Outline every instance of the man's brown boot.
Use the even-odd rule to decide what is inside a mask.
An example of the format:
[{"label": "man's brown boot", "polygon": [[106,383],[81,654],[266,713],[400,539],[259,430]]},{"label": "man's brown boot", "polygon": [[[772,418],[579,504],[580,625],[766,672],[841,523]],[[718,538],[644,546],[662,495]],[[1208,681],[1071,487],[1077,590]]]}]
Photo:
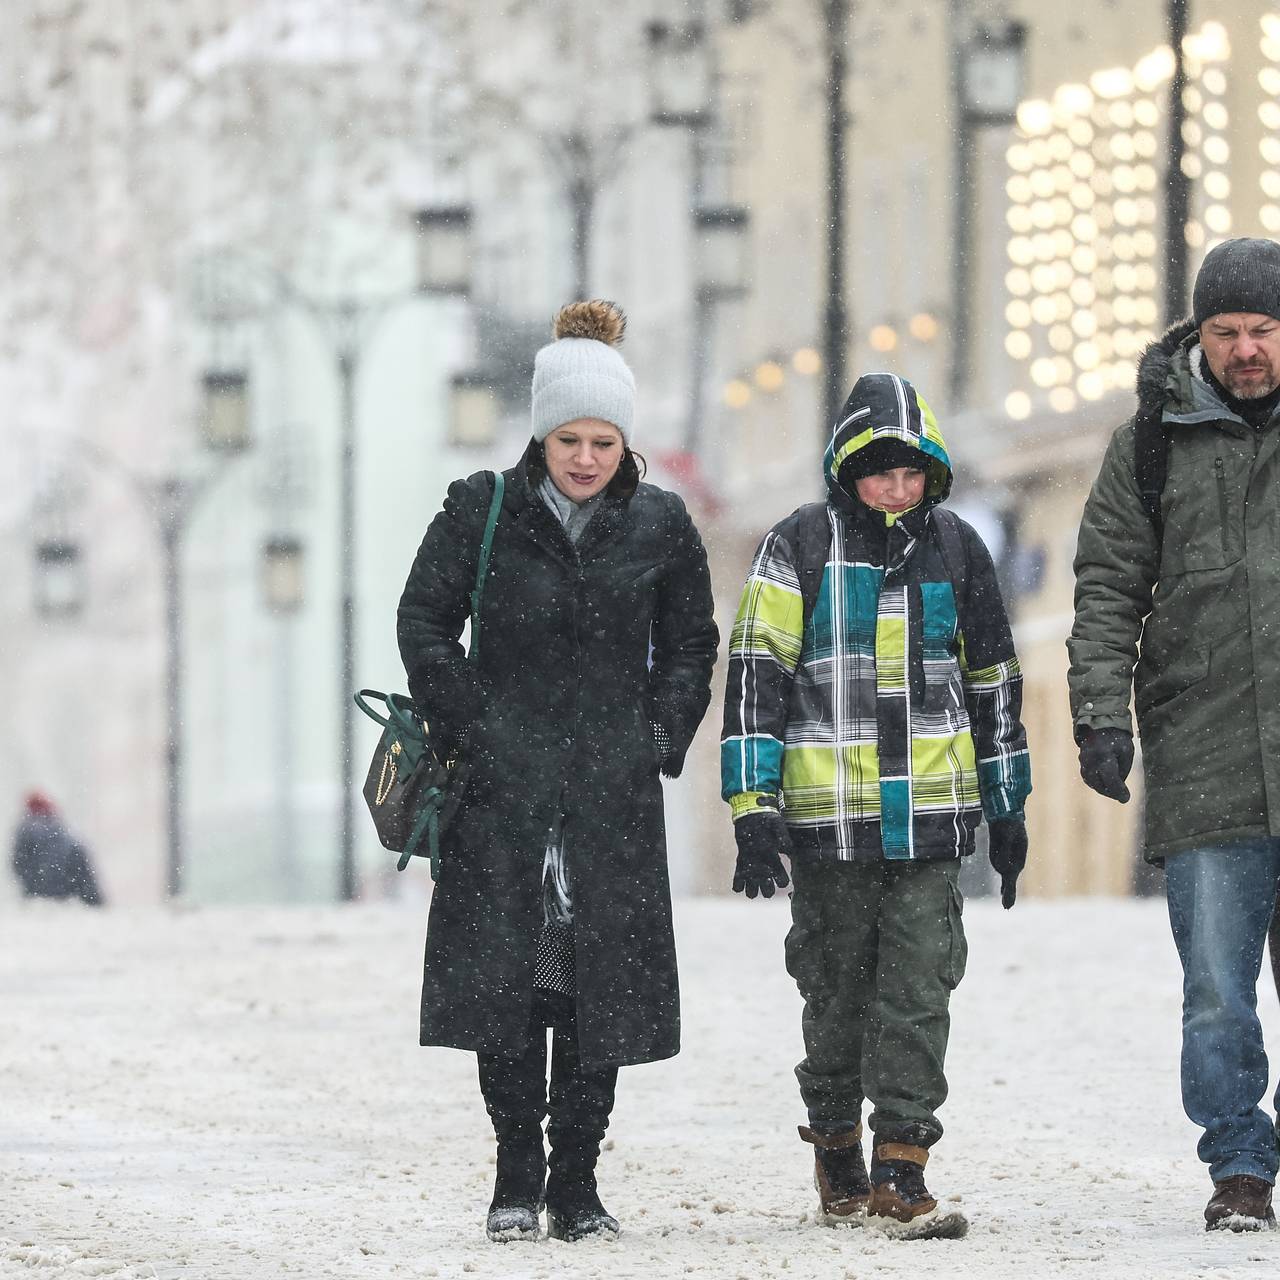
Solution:
[{"label": "man's brown boot", "polygon": [[898,1143],[879,1143],[874,1146],[871,1176],[872,1189],[867,1211],[867,1225],[902,1239],[961,1238],[968,1230],[968,1221],[958,1209],[941,1208],[925,1187],[923,1170],[928,1158],[928,1151],[922,1147]]},{"label": "man's brown boot", "polygon": [[1215,1191],[1205,1209],[1206,1230],[1229,1230],[1237,1232],[1272,1230],[1277,1226],[1272,1204],[1273,1186],[1264,1179],[1248,1175],[1233,1175],[1215,1183]]},{"label": "man's brown boot", "polygon": [[870,1186],[861,1145],[862,1127],[859,1123],[855,1130],[831,1134],[818,1132],[807,1126],[799,1126],[799,1137],[815,1147],[814,1184],[820,1197],[819,1220],[828,1225],[862,1225],[870,1195]]}]

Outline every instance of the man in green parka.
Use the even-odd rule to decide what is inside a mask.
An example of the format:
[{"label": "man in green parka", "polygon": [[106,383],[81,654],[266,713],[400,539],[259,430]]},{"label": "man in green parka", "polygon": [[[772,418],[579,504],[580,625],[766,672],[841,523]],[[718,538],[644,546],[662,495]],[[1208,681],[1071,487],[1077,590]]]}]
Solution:
[{"label": "man in green parka", "polygon": [[1138,374],[1139,412],[1114,434],[1085,508],[1077,549],[1075,622],[1068,646],[1070,695],[1083,779],[1093,790],[1124,803],[1134,751],[1129,713],[1132,684],[1146,785],[1146,857],[1165,866],[1170,919],[1184,974],[1182,1089],[1186,1113],[1204,1131],[1198,1149],[1215,1185],[1205,1213],[1207,1229],[1273,1229],[1272,1190],[1280,1160],[1275,1122],[1260,1106],[1270,1078],[1255,998],[1280,869],[1280,243],[1247,238],[1224,241],[1207,255],[1194,283],[1192,317],[1174,326],[1143,355]]}]

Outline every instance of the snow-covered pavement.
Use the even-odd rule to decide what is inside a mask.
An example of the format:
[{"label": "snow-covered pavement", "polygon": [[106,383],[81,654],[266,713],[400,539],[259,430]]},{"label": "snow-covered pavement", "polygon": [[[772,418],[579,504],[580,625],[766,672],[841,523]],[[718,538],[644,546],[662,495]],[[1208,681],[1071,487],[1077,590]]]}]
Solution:
[{"label": "snow-covered pavement", "polygon": [[[1280,1236],[1205,1236],[1199,1218],[1209,1187],[1177,1095],[1178,979],[1162,903],[1126,901],[1024,902],[1008,915],[986,900],[969,906],[970,970],[954,1001],[947,1131],[929,1166],[931,1188],[960,1198],[974,1225],[965,1241],[908,1243],[814,1225],[809,1149],[795,1135],[801,1114],[790,1069],[799,1056],[798,998],[782,967],[784,902],[688,901],[677,908],[684,1000],[684,1052],[672,1062],[624,1070],[600,1187],[625,1232],[616,1243],[488,1245],[481,1230],[492,1177],[491,1140],[468,1055],[415,1045],[423,911],[404,907],[101,911],[42,904],[0,914],[0,1276],[261,1280],[275,1276],[326,1277],[696,1277],[861,1280],[865,1277],[1274,1277],[1280,1270]],[[1274,990],[1260,994],[1273,1062],[1280,1066],[1280,1018]]]}]

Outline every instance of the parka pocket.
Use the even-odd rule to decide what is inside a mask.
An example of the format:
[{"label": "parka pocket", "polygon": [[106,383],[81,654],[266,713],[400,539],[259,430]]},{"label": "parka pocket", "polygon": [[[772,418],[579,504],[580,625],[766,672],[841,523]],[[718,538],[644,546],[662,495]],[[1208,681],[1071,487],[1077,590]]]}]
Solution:
[{"label": "parka pocket", "polygon": [[819,924],[805,923],[795,918],[786,936],[784,946],[785,964],[788,973],[795,982],[800,994],[808,1005],[820,1007],[829,999],[832,986],[827,958],[825,933]]},{"label": "parka pocket", "polygon": [[833,985],[827,945],[828,940],[823,918],[823,886],[817,878],[809,876],[809,868],[797,859],[793,864],[793,881],[790,899],[792,923],[784,942],[785,966],[807,1004],[823,1005],[830,996]]},{"label": "parka pocket", "polygon": [[[948,945],[944,956],[942,979],[948,990],[955,990],[963,978],[967,967],[968,946],[962,922],[963,896],[955,878],[948,877],[947,886],[946,920],[949,934]],[[955,872],[958,878],[958,865]]]},{"label": "parka pocket", "polygon": [[1242,491],[1232,485],[1226,459],[1219,454],[1210,458],[1201,452],[1194,460],[1175,459],[1177,469],[1166,482],[1164,510],[1165,519],[1161,553],[1161,574],[1167,576],[1223,569],[1238,562],[1241,553],[1234,532],[1233,512],[1241,511]]},{"label": "parka pocket", "polygon": [[1154,657],[1140,661],[1136,672],[1135,695],[1135,709],[1141,719],[1158,713],[1201,682],[1208,675],[1210,658],[1208,650],[1185,645],[1163,659]]}]

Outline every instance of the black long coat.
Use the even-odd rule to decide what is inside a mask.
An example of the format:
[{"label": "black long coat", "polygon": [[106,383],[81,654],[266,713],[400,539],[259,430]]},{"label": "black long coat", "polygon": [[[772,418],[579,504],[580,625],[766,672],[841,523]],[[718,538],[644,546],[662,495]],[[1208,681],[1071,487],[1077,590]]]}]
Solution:
[{"label": "black long coat", "polygon": [[[494,481],[484,471],[452,485],[419,550],[399,606],[398,638],[412,697],[429,720],[458,731],[475,716],[465,743],[472,767],[463,805],[448,834],[429,915],[420,1042],[508,1056],[523,1053],[529,1032],[535,949],[543,918],[541,887],[547,831],[561,811],[574,902],[579,1046],[587,1068],[663,1059],[679,1051],[679,1007],[659,771],[674,775],[707,708],[718,641],[706,555],[698,534],[678,496],[639,481],[629,452],[575,548],[536,490],[545,473],[541,446],[532,443],[520,465],[505,473],[507,486],[483,595],[478,663],[465,659],[460,642]],[[671,752],[661,761],[650,721],[660,724],[670,738]]]}]

